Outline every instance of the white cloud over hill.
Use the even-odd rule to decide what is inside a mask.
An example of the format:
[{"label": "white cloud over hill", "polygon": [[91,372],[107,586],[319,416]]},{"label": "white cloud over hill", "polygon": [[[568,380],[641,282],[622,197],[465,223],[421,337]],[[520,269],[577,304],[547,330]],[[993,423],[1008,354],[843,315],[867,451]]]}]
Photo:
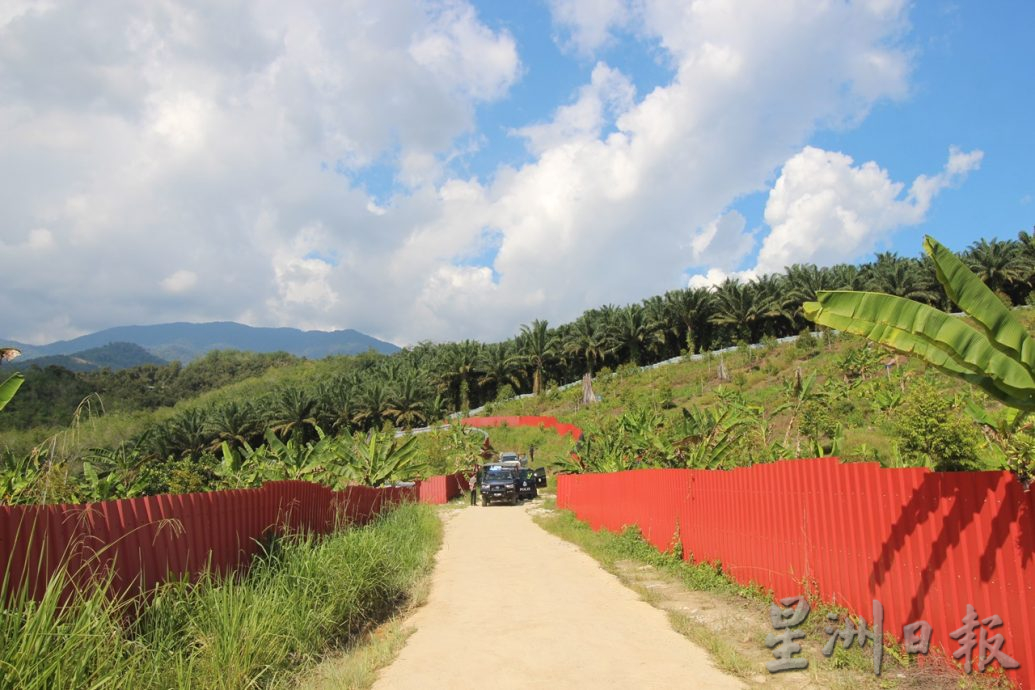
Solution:
[{"label": "white cloud over hill", "polygon": [[[347,326],[404,343],[426,338],[505,337],[534,317],[565,320],[598,303],[632,301],[682,284],[691,265],[732,272],[757,243],[731,202],[760,189],[783,166],[765,213],[772,230],[762,241],[757,269],[775,270],[781,262],[856,257],[896,228],[920,222],[936,193],[976,166],[981,154],[953,153],[944,173],[916,179],[906,196],[880,167],[804,146],[816,128],[851,126],[878,100],[905,96],[909,72],[905,2],[721,2],[717,1],[552,2],[560,42],[592,57],[617,29],[656,42],[675,72],[670,83],[638,95],[630,77],[601,59],[581,88],[546,121],[531,122],[511,134],[525,140],[532,161],[517,167],[500,166],[488,181],[454,177],[447,162],[478,136],[478,105],[506,99],[526,67],[509,31],[488,26],[464,1],[234,2],[23,4],[0,12],[0,207],[5,208],[0,236],[7,288],[0,299],[3,333],[23,340],[52,339],[116,324],[233,318],[255,324],[326,328]],[[853,237],[852,243],[815,244],[832,221]],[[374,188],[370,171],[387,171],[391,193]],[[493,265],[478,265],[488,251]]]}]

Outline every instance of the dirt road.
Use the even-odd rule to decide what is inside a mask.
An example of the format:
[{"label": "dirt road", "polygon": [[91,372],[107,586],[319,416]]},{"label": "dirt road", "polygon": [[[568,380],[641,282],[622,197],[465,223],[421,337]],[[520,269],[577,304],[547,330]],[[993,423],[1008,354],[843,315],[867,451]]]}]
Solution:
[{"label": "dirt road", "polygon": [[473,507],[457,511],[447,522],[444,542],[433,577],[428,602],[410,619],[415,631],[394,663],[382,671],[374,690],[395,690],[437,688],[696,688],[743,688],[742,682],[715,669],[705,652],[671,629],[664,613],[643,601],[579,549],[545,532],[534,523],[525,507],[500,506],[487,508]]}]

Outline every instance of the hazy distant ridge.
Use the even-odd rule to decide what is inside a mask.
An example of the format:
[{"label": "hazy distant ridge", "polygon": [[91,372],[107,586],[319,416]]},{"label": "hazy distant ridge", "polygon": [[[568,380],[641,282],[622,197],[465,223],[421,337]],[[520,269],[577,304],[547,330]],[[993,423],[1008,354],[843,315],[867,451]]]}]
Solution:
[{"label": "hazy distant ridge", "polygon": [[304,331],[292,328],[275,328],[253,327],[233,322],[191,323],[180,322],[143,326],[125,326],[111,328],[69,340],[59,341],[41,346],[27,345],[8,340],[0,340],[0,345],[6,344],[21,348],[24,356],[23,361],[43,356],[70,355],[120,342],[137,344],[159,359],[187,362],[212,350],[229,349],[257,352],[285,351],[297,356],[317,359],[336,354],[359,354],[371,348],[378,352],[391,353],[400,350],[397,346],[351,329],[332,331]]}]

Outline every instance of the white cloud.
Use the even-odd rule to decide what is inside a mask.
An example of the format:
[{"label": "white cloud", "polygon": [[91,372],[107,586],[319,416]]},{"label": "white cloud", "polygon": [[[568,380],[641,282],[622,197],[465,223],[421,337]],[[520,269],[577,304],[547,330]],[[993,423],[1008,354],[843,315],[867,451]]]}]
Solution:
[{"label": "white cloud", "polygon": [[[675,79],[632,102],[622,101],[612,114],[613,128],[598,127],[604,66],[599,66],[572,105],[559,108],[550,122],[523,129],[538,157],[531,165],[499,171],[478,207],[480,222],[500,230],[502,240],[493,266],[499,275],[498,288],[464,300],[479,299],[482,311],[507,310],[512,314],[507,330],[499,333],[487,325],[475,333],[492,337],[513,333],[516,325],[538,316],[556,322],[572,318],[585,308],[608,302],[622,303],[662,292],[682,282],[685,269],[702,261],[722,261],[729,272],[742,257],[749,238],[732,214],[717,222],[733,199],[761,189],[774,170],[820,125],[842,125],[856,120],[878,99],[903,95],[909,59],[894,43],[905,24],[904,3],[882,3],[888,11],[877,11],[868,3],[671,2],[638,2],[636,16],[627,19],[637,32],[657,38],[675,65]],[[464,317],[446,298],[435,312],[443,322]]]},{"label": "white cloud", "polygon": [[632,14],[629,4],[624,0],[550,0],[549,4],[554,23],[564,29],[568,36],[567,40],[576,50],[585,54],[591,54],[608,42],[613,29],[626,23]]},{"label": "white cloud", "polygon": [[[388,214],[391,205],[351,186],[339,171],[355,175],[374,162],[405,171],[403,184],[426,185],[442,176],[436,161],[462,136],[474,131],[475,104],[502,97],[521,72],[511,35],[485,26],[465,2],[414,3],[407,0],[222,3],[186,1],[133,4],[102,2],[37,4],[0,10],[0,181],[0,202],[6,213],[0,235],[11,292],[0,298],[4,336],[52,339],[122,323],[182,319],[248,319],[265,324],[295,324],[302,317],[325,327],[351,326],[389,333],[393,310],[380,308],[374,262],[386,262],[416,216],[400,212],[389,222],[369,223]],[[297,251],[298,239],[314,224],[329,228],[323,252],[338,252],[346,260],[327,268]],[[339,313],[316,306],[329,303],[338,283],[348,287],[352,308]],[[22,240],[38,227],[50,234],[34,233],[31,247]],[[35,251],[50,246],[45,265]],[[390,298],[405,304],[413,293]],[[412,202],[428,218],[433,210]]]},{"label": "white cloud", "polygon": [[193,272],[189,270],[178,270],[171,274],[161,281],[161,286],[165,292],[172,294],[177,294],[185,292],[194,287],[198,281],[198,276]]},{"label": "white cloud", "polygon": [[559,108],[550,122],[527,126],[516,130],[512,133],[526,138],[529,150],[538,155],[551,149],[567,146],[578,146],[584,143],[598,140],[604,126],[612,123],[617,115],[627,112],[634,102],[635,88],[625,75],[603,63],[598,63],[592,71],[590,83],[582,87],[574,103]]},{"label": "white cloud", "polygon": [[725,213],[692,234],[691,238],[692,264],[697,265],[707,265],[720,269],[729,270],[739,264],[754,246],[753,233],[745,232],[746,220],[738,211],[734,210]]},{"label": "white cloud", "polygon": [[458,91],[476,100],[492,100],[501,97],[516,79],[520,65],[514,41],[507,32],[495,33],[480,22],[471,6],[454,0],[438,3],[434,9],[432,22],[415,37],[410,46],[409,53],[419,65],[423,66],[450,89]]},{"label": "white cloud", "polygon": [[[518,167],[499,166],[486,181],[449,174],[449,158],[478,144],[477,106],[505,96],[524,70],[512,35],[486,25],[466,2],[388,0],[222,3],[177,0],[160,4],[66,3],[18,14],[0,25],[0,173],[0,205],[6,212],[0,235],[10,288],[0,299],[6,337],[48,340],[117,324],[190,319],[236,319],[259,324],[358,329],[403,343],[424,339],[503,338],[537,316],[559,323],[603,302],[625,303],[676,286],[689,266],[708,265],[728,273],[737,270],[754,235],[730,205],[740,196],[759,191],[817,128],[855,123],[878,100],[906,95],[910,60],[898,42],[906,26],[905,2],[739,2],[644,0],[633,3],[554,2],[555,21],[587,55],[606,45],[619,26],[660,45],[675,74],[670,82],[638,96],[626,74],[602,62],[550,119],[519,128],[533,159]],[[952,170],[916,181],[909,205],[924,204],[972,163],[961,153]],[[395,192],[364,189],[360,172],[374,164],[392,171]],[[25,242],[38,227],[51,233],[45,262]],[[190,287],[170,296],[180,270],[197,277]]]},{"label": "white cloud", "polygon": [[852,158],[844,154],[807,147],[787,161],[770,193],[765,212],[765,219],[772,229],[763,241],[755,268],[756,273],[781,272],[785,266],[795,263],[813,263],[824,265],[855,260],[873,251],[879,242],[897,229],[918,224],[924,220],[933,199],[941,190],[960,182],[967,173],[978,166],[982,157],[981,150],[965,153],[952,148],[944,170],[933,176],[921,175],[913,182],[907,194],[903,195],[904,184],[892,181],[888,173],[872,161],[856,166]]}]

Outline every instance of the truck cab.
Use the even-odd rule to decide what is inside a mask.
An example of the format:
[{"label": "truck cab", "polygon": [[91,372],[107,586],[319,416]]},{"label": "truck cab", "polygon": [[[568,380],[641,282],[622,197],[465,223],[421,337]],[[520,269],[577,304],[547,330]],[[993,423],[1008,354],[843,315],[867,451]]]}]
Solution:
[{"label": "truck cab", "polygon": [[493,503],[506,502],[512,505],[517,505],[519,501],[516,470],[499,463],[483,466],[480,476],[479,486],[483,507]]}]

